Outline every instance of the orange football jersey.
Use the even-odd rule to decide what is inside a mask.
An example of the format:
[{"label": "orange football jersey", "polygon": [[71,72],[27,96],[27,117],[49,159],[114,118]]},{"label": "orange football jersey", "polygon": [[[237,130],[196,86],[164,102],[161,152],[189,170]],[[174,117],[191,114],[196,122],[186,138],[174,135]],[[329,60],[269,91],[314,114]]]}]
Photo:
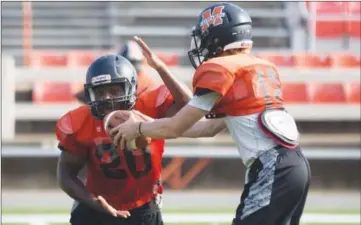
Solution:
[{"label": "orange football jersey", "polygon": [[[86,187],[89,192],[95,195],[101,195],[115,208],[121,210],[129,210],[140,206],[147,202],[151,201],[155,194],[154,189],[159,182],[161,171],[161,164],[164,147],[164,140],[153,140],[147,148],[135,150],[120,150],[112,144],[111,140],[105,132],[102,121],[94,119],[88,106],[81,106],[78,108],[70,111],[59,120],[56,126],[56,135],[59,141],[59,145],[69,152],[88,158],[87,171]],[[155,89],[139,96],[135,108],[148,116],[155,118],[161,117],[173,102],[172,97],[167,89],[163,85]]]},{"label": "orange football jersey", "polygon": [[267,108],[283,108],[283,102],[281,94],[281,84],[278,71],[273,64],[265,60],[244,54],[234,55],[214,58],[206,61],[197,68],[193,78],[193,92],[198,88],[203,88],[212,90],[221,94],[221,98],[216,104],[212,111],[216,114],[225,114],[231,116],[241,116],[261,112]]}]

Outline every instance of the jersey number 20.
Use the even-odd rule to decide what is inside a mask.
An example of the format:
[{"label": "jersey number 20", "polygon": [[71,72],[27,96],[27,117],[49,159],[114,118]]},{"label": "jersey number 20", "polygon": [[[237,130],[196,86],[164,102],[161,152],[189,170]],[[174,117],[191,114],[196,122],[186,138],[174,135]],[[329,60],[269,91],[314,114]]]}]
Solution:
[{"label": "jersey number 20", "polygon": [[[124,150],[124,158],[121,158],[118,153],[118,150],[116,146],[112,144],[102,144],[97,146],[97,151],[96,155],[100,161],[105,153],[109,159],[109,162],[104,163],[104,161],[100,166],[100,167],[105,175],[109,178],[118,179],[124,179],[128,178],[128,174],[124,166],[126,165],[133,178],[137,179],[144,176],[148,174],[151,169],[151,154],[148,147],[141,149],[141,155],[137,156],[130,150]],[[142,160],[136,160],[138,157],[142,157]],[[143,165],[139,165],[139,161],[141,161]],[[125,159],[125,162],[121,161]]]}]

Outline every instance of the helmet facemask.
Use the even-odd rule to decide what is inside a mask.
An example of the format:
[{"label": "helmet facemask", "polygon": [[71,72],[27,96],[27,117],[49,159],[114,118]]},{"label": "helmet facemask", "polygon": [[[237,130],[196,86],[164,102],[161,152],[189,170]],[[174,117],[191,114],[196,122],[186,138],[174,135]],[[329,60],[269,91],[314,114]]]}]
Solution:
[{"label": "helmet facemask", "polygon": [[199,30],[193,29],[191,37],[192,37],[190,51],[188,52],[188,56],[190,61],[192,65],[195,69],[201,65],[204,62],[211,58],[215,57],[224,50],[223,49],[223,48],[220,42],[219,43],[219,38],[212,36],[211,35],[208,31],[201,33]]},{"label": "helmet facemask", "polygon": [[[89,85],[85,85],[85,92],[87,96],[88,100],[88,105],[90,106],[93,116],[98,119],[104,119],[105,115],[113,111],[118,110],[131,110],[134,106],[137,98],[136,93],[137,88],[136,81],[129,81],[125,78],[122,78],[111,81],[113,82],[105,84]],[[107,93],[107,96],[102,96],[99,93],[99,88]]]},{"label": "helmet facemask", "polygon": [[201,33],[197,29],[193,28],[191,36],[192,37],[191,40],[190,49],[188,52],[188,56],[190,61],[192,65],[195,69],[200,66],[203,62],[207,60],[209,56],[209,52],[204,43],[202,43]]}]

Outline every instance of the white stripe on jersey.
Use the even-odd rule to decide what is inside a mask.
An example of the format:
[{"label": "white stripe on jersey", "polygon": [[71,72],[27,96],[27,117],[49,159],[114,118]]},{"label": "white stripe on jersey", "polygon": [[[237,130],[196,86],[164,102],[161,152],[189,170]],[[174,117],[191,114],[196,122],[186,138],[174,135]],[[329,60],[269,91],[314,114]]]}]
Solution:
[{"label": "white stripe on jersey", "polygon": [[211,92],[204,95],[199,96],[195,96],[190,100],[188,104],[191,106],[201,109],[205,111],[211,111],[217,101],[221,96],[219,93],[215,92]]}]

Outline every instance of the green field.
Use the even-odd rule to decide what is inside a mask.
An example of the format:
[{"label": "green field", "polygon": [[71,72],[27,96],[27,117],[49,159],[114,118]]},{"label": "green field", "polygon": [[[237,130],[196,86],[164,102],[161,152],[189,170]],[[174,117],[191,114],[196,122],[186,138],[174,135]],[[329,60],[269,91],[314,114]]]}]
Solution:
[{"label": "green field", "polygon": [[[2,210],[2,214],[60,214],[68,214],[70,210],[66,209],[56,209],[52,208],[46,209],[40,209],[32,208],[34,209],[18,208],[14,209],[4,208]],[[211,214],[224,213],[233,213],[235,209],[224,209],[220,210],[215,208],[203,209],[190,209],[168,208],[163,210],[163,213],[179,213],[186,214],[207,213]],[[305,213],[324,213],[331,214],[356,215],[360,215],[360,211],[356,209],[354,210],[316,210],[306,209]],[[208,223],[171,223],[171,225],[192,225],[190,224],[199,225],[211,225]],[[325,223],[308,223],[302,225],[325,225]],[[341,223],[339,224],[332,224],[335,225],[354,225],[359,223]],[[68,223],[55,223],[51,225],[68,225]],[[231,221],[228,223],[220,223],[217,225],[230,225]],[[7,225],[28,225],[26,224],[13,224],[1,223]]]}]

